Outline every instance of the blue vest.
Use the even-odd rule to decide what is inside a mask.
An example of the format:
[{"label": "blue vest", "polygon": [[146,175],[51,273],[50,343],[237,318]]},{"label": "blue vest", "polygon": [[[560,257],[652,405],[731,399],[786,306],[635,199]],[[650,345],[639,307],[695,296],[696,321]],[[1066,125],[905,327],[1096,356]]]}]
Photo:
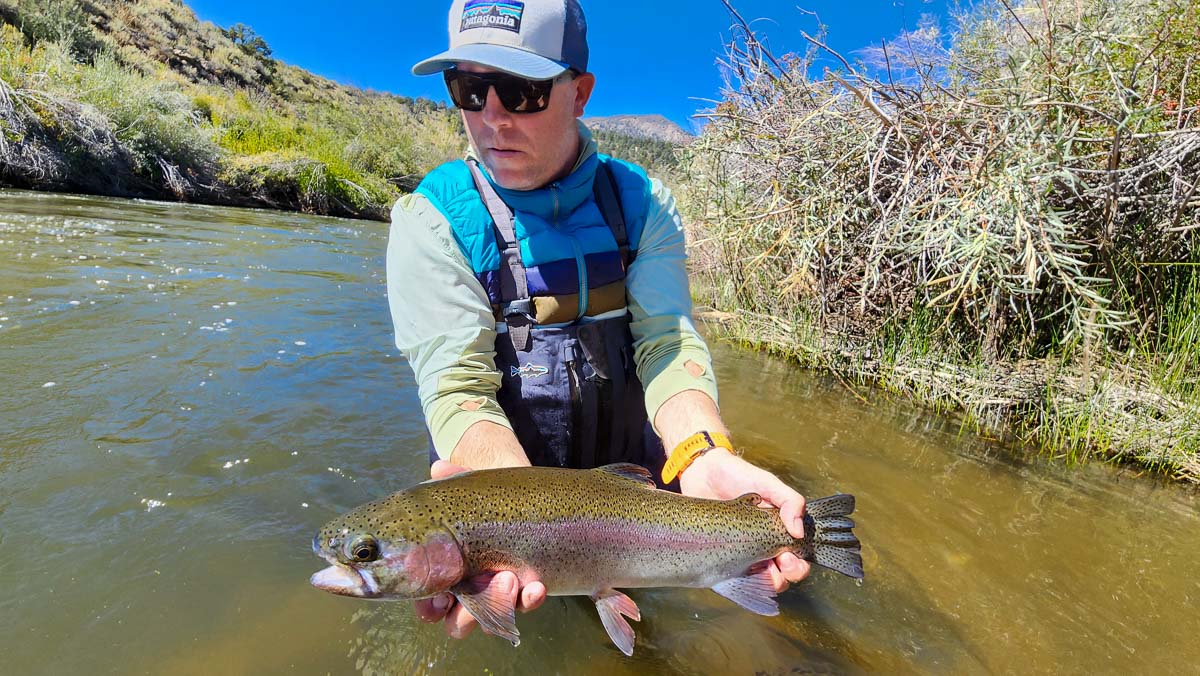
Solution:
[{"label": "blue vest", "polygon": [[[537,317],[538,324],[556,324],[613,311],[612,302],[592,305],[591,291],[624,281],[624,270],[616,242],[593,196],[593,182],[600,162],[606,162],[614,180],[631,248],[636,250],[645,219],[651,188],[647,175],[637,166],[594,153],[568,176],[544,188],[531,191],[514,191],[495,186],[496,192],[513,211],[515,229],[531,298],[572,298],[575,308],[563,308]],[[502,260],[493,221],[473,180],[466,161],[444,164],[428,175],[417,188],[449,221],[456,241],[495,308],[515,299],[503,297],[499,276]]]}]

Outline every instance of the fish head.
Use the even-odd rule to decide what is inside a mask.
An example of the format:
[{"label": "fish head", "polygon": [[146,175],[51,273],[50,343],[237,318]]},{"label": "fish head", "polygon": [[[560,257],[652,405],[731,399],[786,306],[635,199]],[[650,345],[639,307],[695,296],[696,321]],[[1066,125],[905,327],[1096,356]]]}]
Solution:
[{"label": "fish head", "polygon": [[423,518],[430,512],[396,505],[394,498],[367,504],[327,524],[313,539],[313,551],[332,565],[311,576],[310,582],[315,587],[339,595],[373,599],[415,599],[429,597],[448,589],[465,577],[466,565],[458,543],[447,529],[430,519]]}]

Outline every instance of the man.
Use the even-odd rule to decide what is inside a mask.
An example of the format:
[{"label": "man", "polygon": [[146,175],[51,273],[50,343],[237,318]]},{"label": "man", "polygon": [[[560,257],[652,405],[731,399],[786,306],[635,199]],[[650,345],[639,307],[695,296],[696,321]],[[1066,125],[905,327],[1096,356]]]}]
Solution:
[{"label": "man", "polygon": [[[645,465],[668,487],[693,496],[727,500],[753,491],[777,507],[794,536],[802,536],[803,498],[771,474],[734,455],[718,411],[709,353],[691,322],[683,229],[669,192],[636,166],[599,155],[587,129],[579,122],[596,81],[587,68],[586,21],[577,0],[456,0],[450,11],[450,50],[414,65],[415,75],[442,73],[470,140],[469,159],[440,166],[394,207],[387,258],[389,299],[398,345],[413,367],[432,441],[432,478],[477,469],[536,464],[585,468],[622,460]],[[447,595],[416,604],[419,617],[430,622],[443,620],[450,636],[465,637],[476,622]],[[545,585],[504,571],[489,582],[518,608],[532,610],[546,598]],[[771,571],[778,591],[808,575],[808,564],[789,553],[776,559]]]}]

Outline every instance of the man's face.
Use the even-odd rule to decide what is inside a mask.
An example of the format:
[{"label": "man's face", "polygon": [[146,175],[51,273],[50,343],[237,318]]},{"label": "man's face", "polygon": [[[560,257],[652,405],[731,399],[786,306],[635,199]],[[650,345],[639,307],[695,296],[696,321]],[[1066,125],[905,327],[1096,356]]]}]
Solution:
[{"label": "man's face", "polygon": [[[493,88],[489,88],[484,109],[478,112],[461,111],[468,137],[476,153],[498,185],[512,190],[530,190],[540,188],[566,175],[573,167],[579,152],[579,140],[575,120],[582,115],[594,84],[594,77],[590,74],[583,74],[572,79],[563,76],[553,86],[548,107],[537,113],[510,113],[503,106]],[[461,63],[458,67],[464,72],[493,73],[498,71],[477,64]]]}]

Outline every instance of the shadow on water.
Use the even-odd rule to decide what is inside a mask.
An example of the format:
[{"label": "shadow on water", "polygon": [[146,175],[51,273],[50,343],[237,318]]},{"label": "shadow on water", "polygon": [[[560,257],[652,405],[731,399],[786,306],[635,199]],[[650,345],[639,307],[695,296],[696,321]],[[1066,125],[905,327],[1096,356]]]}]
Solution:
[{"label": "shadow on water", "polygon": [[[744,610],[720,605],[729,603],[709,592],[673,591],[673,600],[643,589],[630,592],[642,608],[643,620],[633,625],[637,636],[633,657],[625,657],[610,642],[589,599],[552,597],[535,613],[517,617],[522,643],[514,649],[501,639],[477,632],[461,643],[441,637],[441,627],[417,622],[408,603],[377,604],[355,611],[354,622],[368,627],[351,650],[357,668],[366,674],[414,673],[527,673],[533,660],[539,673],[666,673],[689,674],[732,673],[788,674],[799,673],[859,673],[868,668],[869,660],[859,655],[848,641],[839,642],[834,632],[822,636],[822,645],[815,645],[782,618],[758,618],[747,621]],[[710,604],[701,594],[711,595],[716,600]]]},{"label": "shadow on water", "polygon": [[[872,522],[877,511],[869,505],[864,511],[860,497],[855,531],[862,543],[865,580],[858,582],[814,565],[811,576],[778,599],[782,616],[793,620],[786,625],[786,639],[790,644],[826,652],[825,663],[832,663],[839,674],[851,667],[876,672],[894,673],[931,668],[956,673],[980,673],[989,671],[986,658],[974,645],[974,640],[961,630],[957,619],[939,608],[934,599],[922,592],[923,582],[907,568],[889,563],[899,559],[888,551],[887,540],[874,531]],[[799,487],[821,485],[820,480],[776,459],[759,463]],[[869,636],[870,650],[860,648],[864,636]],[[767,673],[786,673],[769,669]]]}]

